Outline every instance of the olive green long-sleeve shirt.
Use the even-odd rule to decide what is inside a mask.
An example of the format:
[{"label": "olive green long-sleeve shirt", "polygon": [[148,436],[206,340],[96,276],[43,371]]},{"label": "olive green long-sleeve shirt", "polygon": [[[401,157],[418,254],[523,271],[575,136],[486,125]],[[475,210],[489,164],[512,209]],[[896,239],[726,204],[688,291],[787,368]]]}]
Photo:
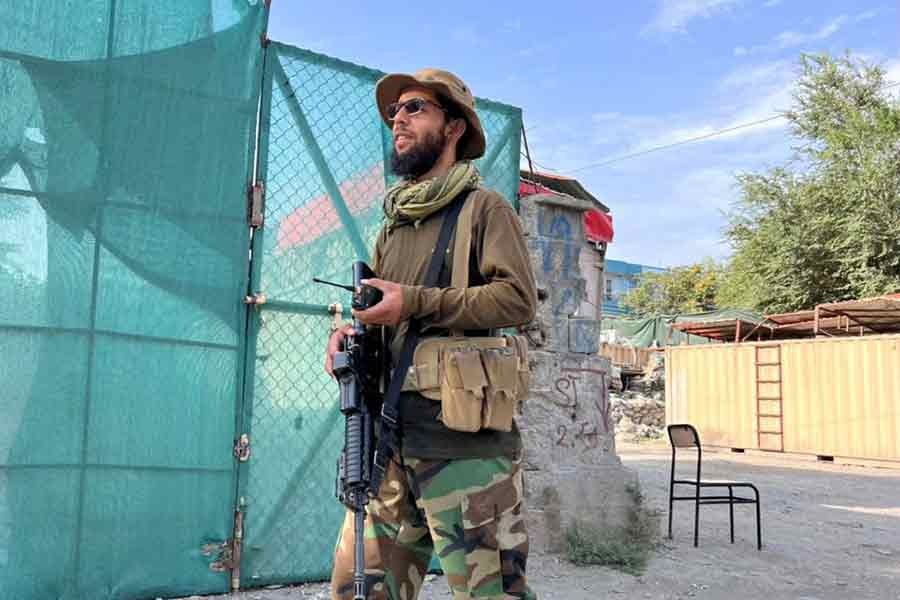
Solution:
[{"label": "olive green long-sleeve shirt", "polygon": [[[450,288],[454,243],[451,239],[439,279],[440,287],[426,288],[422,285],[442,224],[441,214],[425,219],[416,227],[410,223],[382,229],[376,241],[373,264],[374,270],[379,278],[403,285],[402,322],[395,331],[390,343],[394,361],[398,359],[409,318],[420,318],[423,324],[422,336],[442,334],[449,330],[460,330],[483,336],[489,330],[526,324],[534,318],[537,302],[536,286],[520,220],[512,207],[496,192],[481,188],[470,193],[466,203],[473,203],[469,288]],[[507,433],[486,430],[475,433],[458,432],[447,429],[438,419],[441,404],[411,392],[403,397],[404,454],[423,458],[464,458],[511,455],[518,452],[520,443],[517,429]]]},{"label": "olive green long-sleeve shirt", "polygon": [[[440,215],[424,220],[417,228],[411,224],[400,225],[390,230],[385,226],[378,236],[374,254],[374,269],[379,278],[404,285],[402,319],[421,318],[425,326],[445,329],[482,330],[514,326],[527,323],[534,318],[537,300],[534,278],[521,224],[514,210],[498,193],[483,188],[471,192],[467,202],[474,203],[470,273],[472,288],[426,288],[422,285],[443,220]],[[447,281],[453,259],[453,243],[451,240],[443,267]]]}]

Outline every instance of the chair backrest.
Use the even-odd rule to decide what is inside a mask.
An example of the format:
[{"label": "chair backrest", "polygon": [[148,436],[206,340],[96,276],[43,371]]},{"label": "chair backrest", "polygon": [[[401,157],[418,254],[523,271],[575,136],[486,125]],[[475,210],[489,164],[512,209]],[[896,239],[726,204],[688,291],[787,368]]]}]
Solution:
[{"label": "chair backrest", "polygon": [[700,449],[700,441],[698,433],[692,425],[688,424],[672,424],[667,427],[670,442],[674,448],[685,448],[690,447]]}]

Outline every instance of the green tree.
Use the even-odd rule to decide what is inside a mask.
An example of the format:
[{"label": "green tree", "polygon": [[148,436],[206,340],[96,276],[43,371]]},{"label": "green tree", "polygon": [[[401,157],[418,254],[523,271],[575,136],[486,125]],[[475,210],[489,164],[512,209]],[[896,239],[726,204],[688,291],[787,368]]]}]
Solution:
[{"label": "green tree", "polygon": [[724,272],[717,298],[719,305],[773,312],[790,311],[814,306],[818,303],[876,295],[900,289],[900,102],[890,93],[883,69],[846,56],[840,59],[819,55],[801,57],[802,73],[795,92],[795,108],[785,114],[799,143],[792,161],[764,173],[738,175],[741,197],[730,214],[726,235],[734,249],[732,257]]},{"label": "green tree", "polygon": [[702,312],[715,309],[715,301],[721,276],[721,268],[710,260],[703,263],[673,268],[664,272],[643,274],[638,285],[625,296],[622,303],[638,316],[662,314]]}]

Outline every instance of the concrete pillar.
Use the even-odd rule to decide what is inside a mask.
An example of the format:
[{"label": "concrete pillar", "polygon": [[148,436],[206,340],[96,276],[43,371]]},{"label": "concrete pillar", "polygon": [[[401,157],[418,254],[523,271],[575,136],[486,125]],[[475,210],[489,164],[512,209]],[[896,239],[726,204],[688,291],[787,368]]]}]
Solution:
[{"label": "concrete pillar", "polygon": [[614,429],[610,422],[607,380],[610,368],[608,359],[598,356],[599,324],[597,311],[582,315],[587,285],[585,267],[595,261],[583,260],[582,253],[599,253],[584,239],[583,212],[593,207],[587,202],[557,195],[543,194],[521,198],[520,211],[539,291],[540,302],[535,322],[528,328],[531,341],[531,392],[518,421],[524,440],[525,491],[532,548],[538,552],[561,552],[565,550],[565,532],[570,527],[585,523],[599,529],[623,526],[632,500],[624,489],[636,476],[623,467],[615,451]]}]

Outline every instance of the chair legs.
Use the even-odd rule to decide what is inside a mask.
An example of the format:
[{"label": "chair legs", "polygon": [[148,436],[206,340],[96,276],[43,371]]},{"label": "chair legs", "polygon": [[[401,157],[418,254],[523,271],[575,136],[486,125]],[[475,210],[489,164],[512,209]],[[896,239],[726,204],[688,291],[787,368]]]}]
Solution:
[{"label": "chair legs", "polygon": [[673,519],[672,514],[673,506],[673,502],[670,498],[668,516],[668,539],[673,539],[672,528],[672,521]]},{"label": "chair legs", "polygon": [[668,525],[668,539],[672,539],[673,506],[674,506],[673,494],[674,490],[674,483],[670,482],[669,495]]},{"label": "chair legs", "polygon": [[[749,484],[737,484],[743,487],[747,487],[753,490],[755,500],[756,524],[757,542],[757,549],[761,551],[762,547],[760,494],[755,485]],[[701,503],[700,486],[696,486],[694,498],[679,498],[685,500],[694,500],[695,504],[694,511],[694,547],[698,547],[699,543],[699,516],[700,512],[699,508]],[[735,544],[734,521],[734,507],[736,499],[734,493],[733,486],[728,486],[729,524],[730,542]],[[668,524],[668,539],[673,539],[673,531],[674,485],[670,485],[669,499]]]},{"label": "chair legs", "polygon": [[730,541],[733,545],[734,541],[734,501],[733,488],[730,486],[728,486],[729,494],[729,513],[730,535]]},{"label": "chair legs", "polygon": [[761,511],[760,504],[759,492],[755,486],[750,486],[754,493],[756,501],[755,505],[756,509],[757,542],[757,547],[760,552],[762,548],[761,535],[761,528],[760,515]]},{"label": "chair legs", "polygon": [[700,495],[700,488],[699,484],[696,488],[695,511],[694,534],[694,547],[698,547],[699,523],[699,517]]}]

